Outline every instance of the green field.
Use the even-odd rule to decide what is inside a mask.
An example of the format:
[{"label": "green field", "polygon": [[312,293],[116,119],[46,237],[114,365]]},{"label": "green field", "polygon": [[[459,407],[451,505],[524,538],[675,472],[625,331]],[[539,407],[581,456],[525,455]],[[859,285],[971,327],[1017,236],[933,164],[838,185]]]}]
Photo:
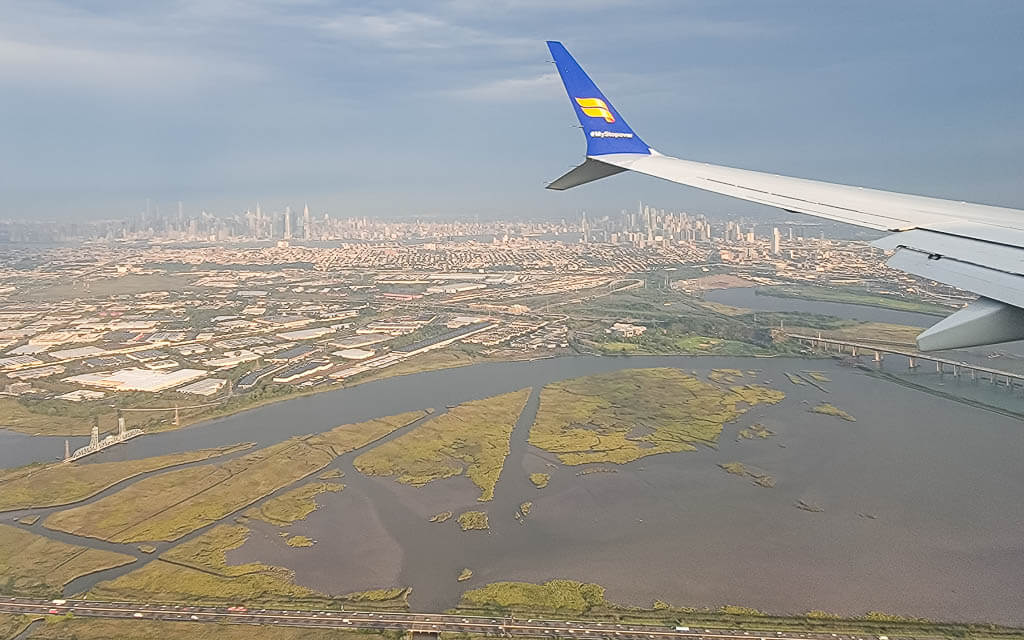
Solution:
[{"label": "green field", "polygon": [[736,419],[746,411],[743,405],[780,402],[784,397],[783,392],[757,385],[735,386],[726,389],[702,381],[677,369],[659,368],[627,370],[578,378],[548,385],[541,392],[539,411],[529,437],[530,444],[556,454],[564,464],[574,465],[598,462],[627,463],[649,455],[696,450],[696,444],[712,444],[716,442],[724,424]]},{"label": "green field", "polygon": [[550,474],[544,473],[532,473],[528,476],[532,484],[539,489],[545,488],[549,484],[550,478]]},{"label": "green field", "polygon": [[313,539],[302,535],[289,536],[285,541],[287,546],[295,548],[310,547],[314,546],[315,542]]},{"label": "green field", "polygon": [[[577,333],[577,348],[604,354],[764,355],[790,352],[791,348],[783,343],[774,343],[768,326],[742,314],[748,311],[734,308],[721,308],[680,292],[653,288],[624,291],[576,306],[567,306],[562,309],[571,317],[570,325]],[[647,327],[647,331],[636,338],[620,339],[605,332],[609,323],[624,320]]]},{"label": "green field", "polygon": [[40,597],[60,597],[63,587],[75,578],[102,570],[129,564],[135,561],[132,556],[63,543],[9,525],[0,525],[0,594]]},{"label": "green field", "polygon": [[[111,640],[115,639],[150,640],[251,640],[255,637],[269,637],[271,625],[263,626],[210,623],[177,622],[153,620],[132,620],[76,618],[68,619],[54,616],[48,618],[44,624],[34,629],[28,640]],[[272,638],[278,640],[397,640],[394,634],[385,632],[359,631],[340,629],[308,629],[273,625]],[[13,637],[0,634],[0,638]]]},{"label": "green field", "polygon": [[[63,415],[42,410],[13,398],[0,398],[0,427],[10,430],[33,435],[89,435],[92,424],[91,415]],[[116,414],[107,407],[96,410],[106,414],[105,420],[101,421],[101,431],[116,426]],[[54,451],[55,456],[62,452]]]},{"label": "green field", "polygon": [[744,439],[753,439],[757,438],[764,439],[777,435],[774,432],[766,428],[763,424],[755,423],[749,427],[740,429],[737,434],[737,441]]},{"label": "green field", "polygon": [[599,343],[599,349],[602,353],[610,355],[692,355],[725,355],[744,356],[763,355],[773,353],[769,349],[744,342],[693,334],[658,337],[656,333],[646,337],[642,336],[628,341],[608,341]]},{"label": "green field", "polygon": [[365,446],[422,417],[426,413],[417,411],[340,427],[317,435],[293,438],[217,465],[205,465],[167,472],[141,480],[124,489],[90,504],[52,514],[43,524],[49,528],[116,542],[171,541],[223,518],[233,512],[322,469],[343,453]]},{"label": "green field", "polygon": [[865,322],[861,323],[850,321],[843,323],[836,323],[836,326],[823,328],[819,327],[806,326],[795,323],[787,322],[785,326],[786,332],[802,335],[818,336],[860,343],[876,343],[882,345],[890,345],[903,346],[916,349],[916,336],[922,331],[922,327],[874,322]]},{"label": "green field", "polygon": [[458,515],[458,522],[463,531],[480,530],[485,530],[489,529],[489,525],[487,513],[482,511],[468,511]]},{"label": "green field", "polygon": [[0,471],[0,511],[38,507],[58,506],[75,502],[88,498],[119,482],[141,474],[182,464],[199,461],[243,450],[253,446],[249,443],[225,447],[208,449],[133,460],[98,463],[62,463],[34,464],[14,469]]},{"label": "green field", "polygon": [[344,484],[324,482],[314,482],[302,486],[270,499],[261,505],[252,508],[244,512],[244,516],[256,518],[275,525],[285,525],[296,521],[305,519],[308,515],[317,509],[316,496],[325,492],[338,492],[344,489]]},{"label": "green field", "polygon": [[979,624],[934,622],[878,612],[869,612],[860,617],[844,617],[819,611],[810,611],[803,615],[783,616],[769,615],[748,607],[725,605],[715,608],[679,607],[657,600],[649,607],[624,606],[605,600],[603,587],[597,584],[565,580],[554,580],[541,584],[514,582],[498,582],[465,592],[456,613],[495,616],[510,615],[603,621],[632,624],[642,623],[666,626],[687,625],[695,628],[700,627],[748,630],[756,637],[758,632],[777,631],[900,636],[1005,640],[1024,640],[1024,628]]},{"label": "green field", "polygon": [[108,600],[129,600],[146,599],[152,601],[171,602],[236,603],[241,602],[291,608],[337,608],[358,602],[362,606],[391,609],[407,609],[407,589],[393,589],[362,592],[334,597],[294,584],[292,572],[284,568],[255,563],[228,566],[225,553],[243,545],[251,532],[245,526],[219,525],[203,535],[175,547],[140,568],[112,580],[99,583],[89,593],[89,597]]},{"label": "green field", "polygon": [[775,486],[776,482],[773,477],[759,470],[748,467],[740,462],[728,462],[726,463],[720,463],[718,466],[728,473],[733,475],[742,476],[748,476],[753,479],[753,484],[767,488],[771,488]]},{"label": "green field", "polygon": [[29,626],[35,617],[28,615],[4,614],[0,612],[0,639],[5,640],[9,640],[14,638]]},{"label": "green field", "polygon": [[582,614],[594,607],[604,604],[604,588],[599,585],[568,580],[554,580],[541,584],[519,582],[497,582],[464,593],[459,608],[484,609],[495,608],[510,611],[557,612],[564,614]]},{"label": "green field", "polygon": [[856,421],[856,418],[847,412],[829,403],[821,403],[810,409],[811,412],[837,417],[844,420],[852,422]]},{"label": "green field", "polygon": [[422,486],[432,481],[465,474],[481,491],[480,502],[493,499],[494,490],[510,448],[511,432],[531,392],[527,389],[461,404],[419,426],[400,437],[376,447],[356,458],[353,465],[365,475],[394,477],[400,483]]}]

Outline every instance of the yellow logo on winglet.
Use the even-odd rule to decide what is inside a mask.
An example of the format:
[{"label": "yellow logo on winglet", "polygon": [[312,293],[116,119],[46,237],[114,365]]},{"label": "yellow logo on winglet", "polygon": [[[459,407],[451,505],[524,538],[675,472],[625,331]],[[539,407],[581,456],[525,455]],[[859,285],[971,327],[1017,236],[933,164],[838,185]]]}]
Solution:
[{"label": "yellow logo on winglet", "polygon": [[599,98],[578,98],[577,96],[576,100],[584,114],[590,117],[602,118],[609,123],[613,123],[615,118],[605,101]]}]

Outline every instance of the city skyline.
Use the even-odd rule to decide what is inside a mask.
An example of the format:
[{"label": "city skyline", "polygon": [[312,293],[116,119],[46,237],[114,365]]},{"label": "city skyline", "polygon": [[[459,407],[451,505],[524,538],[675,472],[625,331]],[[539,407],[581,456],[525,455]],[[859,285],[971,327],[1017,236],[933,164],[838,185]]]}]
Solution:
[{"label": "city skyline", "polygon": [[409,242],[466,238],[507,243],[511,238],[550,237],[567,243],[631,245],[640,248],[664,244],[743,240],[781,225],[788,228],[788,241],[794,240],[794,227],[800,237],[825,236],[846,239],[874,239],[878,233],[845,224],[775,211],[763,216],[745,216],[734,213],[719,215],[648,204],[641,199],[636,207],[607,214],[588,216],[588,211],[548,218],[457,216],[333,216],[325,209],[313,213],[306,201],[300,214],[289,205],[273,210],[258,203],[241,211],[220,215],[202,210],[194,213],[186,210],[180,200],[170,214],[148,199],[145,208],[135,215],[118,219],[75,221],[0,220],[0,243],[23,245],[82,241],[131,242],[199,242],[238,243],[272,241],[299,246],[321,242]]},{"label": "city skyline", "polygon": [[[0,111],[14,126],[0,162],[5,197],[0,216],[46,219],[121,217],[137,212],[144,198],[222,212],[251,206],[251,202],[316,201],[340,215],[552,215],[557,211],[627,207],[643,192],[659,199],[671,189],[622,176],[582,193],[550,194],[541,188],[577,157],[582,146],[543,47],[545,37],[560,36],[585,60],[640,133],[658,131],[664,151],[754,169],[1011,206],[1020,206],[1021,85],[1005,80],[1019,75],[1020,43],[1013,30],[1024,10],[1014,5],[987,3],[970,8],[918,3],[805,10],[795,3],[637,6],[612,1],[550,9],[541,3],[505,3],[495,10],[464,2],[443,3],[414,13],[386,3],[360,6],[258,4],[243,14],[227,3],[177,3],[153,9],[115,3],[91,10],[54,2],[11,5],[0,33],[0,84],[8,97]],[[679,199],[690,209],[735,209],[719,198],[686,192]],[[253,50],[253,42],[277,42],[268,50]],[[628,32],[606,28],[628,18]]]}]

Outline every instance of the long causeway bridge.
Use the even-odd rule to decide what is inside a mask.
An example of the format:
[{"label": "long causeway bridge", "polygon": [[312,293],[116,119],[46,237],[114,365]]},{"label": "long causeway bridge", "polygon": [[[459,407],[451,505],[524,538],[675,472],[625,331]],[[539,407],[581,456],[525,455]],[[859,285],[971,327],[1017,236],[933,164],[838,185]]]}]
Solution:
[{"label": "long causeway bridge", "polygon": [[828,351],[832,350],[838,354],[848,353],[855,358],[863,354],[870,354],[875,362],[881,363],[887,354],[906,357],[910,368],[918,368],[920,361],[934,362],[937,373],[951,373],[958,378],[966,374],[971,380],[986,379],[991,383],[1004,385],[1009,388],[1024,387],[1024,374],[1006,371],[967,362],[953,360],[926,353],[873,344],[867,344],[826,337],[787,333],[789,338],[798,340],[812,348]]}]

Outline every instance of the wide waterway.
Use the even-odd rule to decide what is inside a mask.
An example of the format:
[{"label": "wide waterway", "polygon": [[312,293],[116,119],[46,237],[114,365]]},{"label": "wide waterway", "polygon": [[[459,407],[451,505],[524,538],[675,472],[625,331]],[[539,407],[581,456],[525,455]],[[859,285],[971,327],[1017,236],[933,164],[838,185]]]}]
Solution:
[{"label": "wide waterway", "polygon": [[[378,587],[413,586],[413,608],[432,611],[453,606],[463,590],[498,580],[574,579],[601,583],[612,601],[646,606],[657,598],[682,606],[744,605],[775,612],[799,613],[812,609],[854,614],[875,610],[932,618],[1024,623],[1024,462],[1024,422],[890,382],[830,360],[703,357],[570,358],[490,364],[399,377],[282,402],[176,431],[151,435],[111,448],[83,462],[127,459],[248,441],[265,446],[295,435],[319,432],[339,424],[428,407],[440,408],[529,386],[536,389],[513,435],[511,451],[492,503],[477,503],[478,490],[465,478],[452,478],[416,488],[357,474],[350,453],[331,465],[344,471],[345,491],[318,496],[322,508],[286,530],[317,539],[315,547],[295,549],[285,546],[277,528],[254,523],[251,540],[228,556],[230,562],[260,561],[294,569],[297,583],[338,594]],[[541,385],[562,379],[623,368],[673,366],[704,375],[713,367],[759,371],[751,379],[787,392],[780,405],[756,407],[725,428],[717,448],[651,457],[626,465],[590,465],[616,471],[578,475],[584,467],[567,467],[526,442]],[[0,431],[0,467],[52,459],[63,450],[63,438],[36,438]],[[441,524],[427,522],[435,512],[485,509],[490,516],[490,532],[461,532],[454,520]],[[739,460],[776,478],[776,487],[767,489],[723,472],[717,464]],[[810,369],[826,371],[828,392],[789,382],[784,373]],[[809,412],[807,408],[825,400],[855,415],[856,423]],[[777,434],[769,439],[736,440],[738,430],[758,421]],[[975,390],[1020,411],[1024,400],[980,383]],[[538,491],[526,478],[532,472],[551,473],[551,485]],[[525,524],[513,517],[523,501],[534,502]],[[475,571],[470,582],[454,580],[463,567]],[[69,536],[65,540],[107,548],[115,547]],[[881,320],[872,308],[860,307],[866,320]],[[818,513],[796,508],[799,501],[823,509]],[[905,373],[905,366],[887,360],[885,367]]]},{"label": "wide waterway", "polygon": [[[344,492],[319,497],[324,507],[287,530],[319,541],[311,549],[288,549],[273,528],[257,528],[249,543],[228,555],[231,562],[258,560],[295,569],[297,583],[336,593],[396,585],[413,585],[413,606],[426,610],[452,607],[463,589],[502,579],[537,581],[566,577],[601,583],[613,601],[645,605],[657,598],[684,606],[739,604],[781,613],[817,609],[849,614],[877,610],[929,617],[1024,623],[1024,502],[1024,474],[1018,453],[1024,449],[1024,426],[1017,420],[902,387],[830,361],[752,358],[684,357],[576,358],[489,364],[395,378],[271,405],[202,425],[141,438],[91,457],[94,461],[147,456],[251,440],[265,446],[293,435],[318,432],[340,424],[418,408],[439,407],[566,378],[629,367],[674,366],[704,374],[712,368],[758,369],[755,379],[786,391],[787,397],[780,405],[757,407],[726,428],[718,448],[649,458],[615,468],[615,472],[584,475],[525,443],[537,398],[533,397],[513,437],[513,447],[492,503],[476,503],[477,491],[465,478],[454,478],[415,489],[384,479],[360,477],[346,455],[336,465],[346,472]],[[436,525],[426,520],[433,513],[478,508],[489,511],[491,531],[462,533],[454,521]],[[778,480],[770,490],[723,472],[716,464],[737,460],[765,471]],[[818,368],[827,371],[829,393],[787,381],[784,372]],[[811,413],[807,407],[826,400],[854,414],[856,423]],[[778,434],[768,439],[735,441],[737,430],[758,421]],[[528,472],[552,473],[551,486],[539,491],[526,481]],[[513,517],[521,501],[535,503],[524,525]],[[30,462],[0,444],[8,465]],[[457,584],[455,577],[464,566],[475,571],[472,581]],[[794,507],[800,499],[824,510],[815,514]]]},{"label": "wide waterway", "polygon": [[854,320],[890,323],[921,327],[926,327],[936,323],[941,317],[922,313],[893,310],[865,305],[806,300],[796,298],[772,296],[758,293],[753,286],[739,288],[719,289],[707,291],[704,296],[706,300],[723,304],[760,311],[799,312],[819,314]]}]

